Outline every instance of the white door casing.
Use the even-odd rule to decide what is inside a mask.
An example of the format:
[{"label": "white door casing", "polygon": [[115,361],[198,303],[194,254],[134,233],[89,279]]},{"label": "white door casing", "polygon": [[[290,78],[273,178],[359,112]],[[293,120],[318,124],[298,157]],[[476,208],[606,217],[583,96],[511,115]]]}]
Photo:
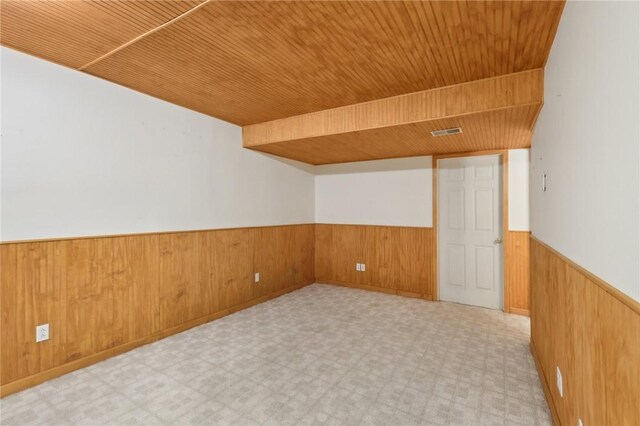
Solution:
[{"label": "white door casing", "polygon": [[472,156],[438,160],[438,244],[439,292],[441,300],[485,307],[495,309],[503,309],[503,299],[503,180],[500,154],[487,156]]}]

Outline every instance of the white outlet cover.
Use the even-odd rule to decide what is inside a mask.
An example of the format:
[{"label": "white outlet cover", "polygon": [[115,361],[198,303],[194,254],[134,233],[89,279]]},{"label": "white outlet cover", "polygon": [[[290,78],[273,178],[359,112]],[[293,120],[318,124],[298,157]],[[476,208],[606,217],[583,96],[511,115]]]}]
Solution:
[{"label": "white outlet cover", "polygon": [[356,271],[361,271],[361,265],[360,263],[356,263]]},{"label": "white outlet cover", "polygon": [[49,324],[45,324],[41,325],[36,326],[36,343],[44,341],[49,340]]},{"label": "white outlet cover", "polygon": [[562,374],[559,368],[560,367],[556,367],[556,382],[560,397],[563,397],[563,383]]},{"label": "white outlet cover", "polygon": [[365,264],[361,264],[361,268],[360,270],[364,272],[366,270],[365,268]]},{"label": "white outlet cover", "polygon": [[255,283],[258,283],[260,280],[260,273],[255,273],[254,276]]}]

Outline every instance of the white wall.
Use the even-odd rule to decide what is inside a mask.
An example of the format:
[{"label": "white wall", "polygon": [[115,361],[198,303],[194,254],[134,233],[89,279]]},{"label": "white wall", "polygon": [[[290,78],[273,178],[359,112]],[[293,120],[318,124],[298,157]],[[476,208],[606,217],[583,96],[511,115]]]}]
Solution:
[{"label": "white wall", "polygon": [[1,240],[10,240],[269,225],[314,222],[314,176],[296,163],[279,161],[262,154],[243,149],[239,127],[54,64],[3,48],[2,63],[1,226]]},{"label": "white wall", "polygon": [[[639,24],[640,4],[636,2],[570,2],[566,5],[545,71],[545,102],[535,130],[532,151],[531,200],[532,234],[575,262],[635,299],[640,301],[640,174],[640,109]],[[542,193],[541,180],[543,173],[547,174],[548,190]]]},{"label": "white wall", "polygon": [[529,149],[509,150],[508,167],[508,178],[509,182],[508,189],[509,216],[508,221],[509,230],[516,231],[530,231],[529,208],[529,187],[530,153]]},{"label": "white wall", "polygon": [[[381,225],[398,226],[433,227],[432,206],[432,157],[427,156],[321,166],[315,167],[316,179],[316,223]],[[529,231],[529,188],[528,184],[529,168],[529,149],[509,151],[509,229]]]},{"label": "white wall", "polygon": [[316,166],[316,223],[381,225],[425,227],[432,227],[432,179],[431,156],[406,158],[320,166]]},{"label": "white wall", "polygon": [[[3,48],[2,53],[2,143],[0,151],[0,235],[3,241],[29,239],[303,223],[311,222],[432,227],[432,181],[431,156],[312,167],[243,149],[239,127],[144,95],[90,76]],[[526,150],[510,152],[510,223],[512,229],[528,229],[526,182],[528,154]]]}]

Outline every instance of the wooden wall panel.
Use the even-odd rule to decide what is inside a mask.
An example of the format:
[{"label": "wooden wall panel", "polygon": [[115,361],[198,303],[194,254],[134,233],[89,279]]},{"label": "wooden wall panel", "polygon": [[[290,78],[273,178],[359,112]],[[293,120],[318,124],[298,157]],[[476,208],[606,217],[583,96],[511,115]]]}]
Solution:
[{"label": "wooden wall panel", "polygon": [[260,284],[254,287],[254,295],[261,296],[295,285],[300,282],[313,282],[315,278],[314,261],[314,250],[309,250],[309,247],[314,247],[315,227],[289,227],[285,229],[273,228],[260,228],[256,233],[256,246],[262,248],[255,252],[255,269],[260,272]]},{"label": "wooden wall panel", "polygon": [[529,315],[530,297],[530,231],[508,231],[505,236],[504,242],[505,248],[505,261],[504,284],[508,292],[506,303],[505,311],[525,315]]},{"label": "wooden wall panel", "polygon": [[[112,355],[198,324],[313,282],[314,278],[314,224],[285,226],[74,239],[0,244],[1,309],[0,382],[3,396]],[[35,326],[50,323],[50,340],[35,344]],[[266,279],[257,285],[253,279],[254,270]]]},{"label": "wooden wall panel", "polygon": [[[315,263],[316,281],[321,282],[349,285],[362,288],[409,296],[422,297],[433,301],[436,294],[435,256],[436,244],[433,228],[353,225],[316,224],[316,259]],[[525,315],[529,315],[529,232],[510,232],[506,240],[505,275],[505,286],[509,287],[510,299],[504,311]],[[368,269],[363,273],[355,270],[355,263],[365,263]]]},{"label": "wooden wall panel", "polygon": [[[178,325],[183,322],[204,316],[243,302],[250,300],[251,283],[250,278],[253,272],[252,248],[249,244],[249,231],[240,229],[221,232],[163,234],[159,236],[159,274],[158,278],[160,299],[160,328],[165,329]],[[216,258],[224,260],[224,264],[215,264]],[[240,290],[244,290],[245,298],[238,297]],[[220,282],[225,286],[225,292],[220,291]],[[228,277],[224,275],[224,271],[230,272]]]},{"label": "wooden wall panel", "polygon": [[[321,282],[327,280],[331,280],[346,283],[351,283],[355,282],[357,278],[355,274],[355,265],[352,265],[351,259],[360,259],[361,255],[360,246],[355,244],[356,241],[361,241],[361,232],[363,228],[355,226],[350,227],[344,226],[324,224],[316,224],[315,255],[315,260],[316,280]],[[352,262],[358,264],[358,260]]]},{"label": "wooden wall panel", "polygon": [[64,335],[57,332],[55,345],[36,345],[34,340],[36,324],[46,318],[58,324],[63,321],[65,312],[62,308],[63,290],[56,285],[55,278],[56,270],[46,260],[54,254],[53,247],[36,244],[26,244],[20,247],[10,247],[2,252],[2,313],[2,338],[11,343],[2,342],[2,355],[7,358],[7,365],[1,369],[2,380],[14,380],[20,377],[34,374],[42,369],[49,368],[61,360],[60,347],[64,341]]},{"label": "wooden wall panel", "polygon": [[[434,269],[432,251],[434,247],[433,228],[379,226],[316,224],[316,281],[351,286],[397,294],[432,299],[434,294]],[[355,270],[356,263],[366,263],[366,269],[363,273]]]},{"label": "wooden wall panel", "polygon": [[239,229],[232,232],[216,232],[208,234],[209,253],[211,265],[209,280],[217,288],[219,309],[230,308],[247,302],[253,298],[253,275],[254,271],[253,254],[255,250],[262,250],[266,248],[255,245],[255,234],[260,231],[256,229]]},{"label": "wooden wall panel", "polygon": [[[531,307],[532,347],[549,403],[557,423],[565,425],[577,424],[579,417],[585,425],[640,425],[640,411],[638,404],[640,397],[640,304],[628,297],[536,239],[531,238]],[[559,395],[555,382],[555,371],[557,365],[563,373],[563,398]]]},{"label": "wooden wall panel", "polygon": [[[0,248],[2,291],[1,370],[2,394],[7,394],[95,361],[105,354],[114,354],[282,293],[315,281],[333,283],[403,295],[433,299],[435,292],[435,241],[432,228],[317,224],[307,225],[171,233],[2,244]],[[51,340],[40,344],[34,342],[35,325],[47,322],[51,325]],[[525,306],[526,295],[513,291],[514,306]],[[366,263],[366,272],[355,271],[355,263]],[[512,244],[525,250],[520,234]],[[261,272],[260,284],[253,282],[253,272]],[[522,269],[512,275],[520,277]]]}]

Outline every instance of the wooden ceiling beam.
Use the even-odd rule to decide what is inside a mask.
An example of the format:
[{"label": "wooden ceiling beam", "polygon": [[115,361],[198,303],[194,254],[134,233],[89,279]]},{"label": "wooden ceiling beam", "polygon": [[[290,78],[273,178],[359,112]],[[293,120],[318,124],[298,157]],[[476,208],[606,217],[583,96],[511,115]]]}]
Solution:
[{"label": "wooden ceiling beam", "polygon": [[269,152],[266,145],[288,141],[305,140],[331,138],[375,130],[379,133],[394,127],[413,125],[426,122],[436,122],[468,115],[482,114],[505,109],[515,109],[534,106],[536,111],[543,103],[543,70],[537,69],[481,80],[413,93],[286,118],[243,127],[243,147],[258,149]]},{"label": "wooden ceiling beam", "polygon": [[[324,136],[270,143],[253,146],[252,149],[316,165],[404,157],[508,149],[527,148],[531,146],[532,129],[542,104],[532,104],[525,106],[497,109],[486,112],[455,116],[448,118]],[[431,131],[448,128],[459,127],[463,129],[463,133],[438,137],[432,136]]]}]

